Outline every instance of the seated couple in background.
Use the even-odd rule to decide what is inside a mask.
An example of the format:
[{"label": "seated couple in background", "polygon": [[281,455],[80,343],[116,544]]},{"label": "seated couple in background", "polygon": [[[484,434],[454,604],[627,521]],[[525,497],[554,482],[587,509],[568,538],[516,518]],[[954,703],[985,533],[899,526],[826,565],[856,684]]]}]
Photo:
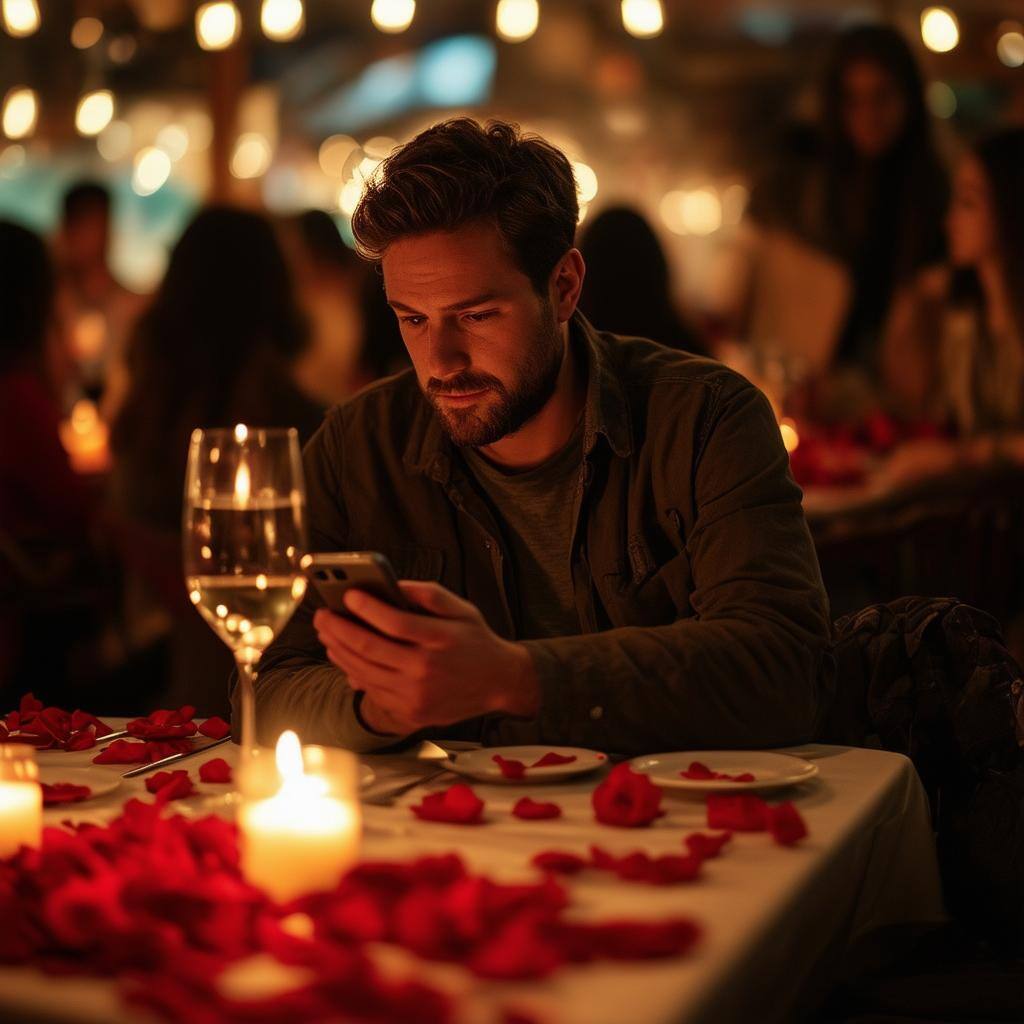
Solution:
[{"label": "seated couple in background", "polygon": [[579,212],[571,164],[557,148],[506,123],[455,119],[430,128],[387,159],[355,213],[352,226],[362,255],[379,262],[387,296],[414,366],[334,408],[304,451],[311,551],[379,550],[390,559],[416,612],[400,611],[360,591],[346,595],[351,620],[328,611],[313,589],[262,661],[256,686],[258,735],[269,744],[288,726],[307,740],[370,752],[418,735],[470,739],[489,744],[571,744],[628,754],[667,749],[777,746],[809,740],[827,709],[821,670],[829,637],[828,606],[801,502],[769,403],[749,382],[715,362],[648,341],[602,333],[576,312],[586,269],[573,241]]}]

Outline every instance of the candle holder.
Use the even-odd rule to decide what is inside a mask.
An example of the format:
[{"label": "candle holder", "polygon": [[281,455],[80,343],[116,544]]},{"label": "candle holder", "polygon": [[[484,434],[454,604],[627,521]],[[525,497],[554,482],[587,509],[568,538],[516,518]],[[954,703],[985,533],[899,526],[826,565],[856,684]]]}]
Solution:
[{"label": "candle holder", "polygon": [[332,889],[358,858],[361,836],[361,810],[359,800],[359,762],[354,754],[344,749],[301,745],[295,733],[287,730],[280,738],[274,751],[260,747],[240,766],[239,783],[240,804],[238,815],[243,875],[253,884],[259,886],[280,903],[308,893]]},{"label": "candle holder", "polygon": [[19,743],[0,744],[0,859],[10,857],[22,846],[38,847],[41,841],[42,821],[42,790],[39,784],[39,777],[34,748],[28,745]]}]

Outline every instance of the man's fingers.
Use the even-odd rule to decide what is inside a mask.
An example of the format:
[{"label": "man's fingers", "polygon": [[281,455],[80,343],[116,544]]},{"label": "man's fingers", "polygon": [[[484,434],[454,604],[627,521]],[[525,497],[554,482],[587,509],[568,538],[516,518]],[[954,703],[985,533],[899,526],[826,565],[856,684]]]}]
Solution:
[{"label": "man's fingers", "polygon": [[332,644],[326,648],[330,660],[345,672],[354,688],[372,690],[376,693],[395,690],[396,694],[400,687],[401,677],[390,669],[376,664],[340,645]]},{"label": "man's fingers", "polygon": [[435,616],[443,618],[463,619],[476,618],[477,610],[473,604],[463,599],[446,588],[434,582],[425,581],[401,580],[398,584],[407,598],[415,605]]},{"label": "man's fingers", "polygon": [[372,631],[364,626],[321,608],[314,615],[314,625],[321,641],[326,646],[330,643],[347,648],[376,664],[398,670],[407,664],[410,652],[409,647]]},{"label": "man's fingers", "polygon": [[354,589],[347,592],[344,599],[347,607],[351,612],[375,628],[388,636],[409,644],[428,645],[438,637],[440,624],[418,614],[400,610],[363,591]]}]

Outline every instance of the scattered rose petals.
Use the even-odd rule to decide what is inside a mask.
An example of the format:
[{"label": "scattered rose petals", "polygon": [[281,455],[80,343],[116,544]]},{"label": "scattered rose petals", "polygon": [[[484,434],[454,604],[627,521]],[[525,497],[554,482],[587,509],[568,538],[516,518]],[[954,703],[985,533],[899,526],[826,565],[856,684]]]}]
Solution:
[{"label": "scattered rose petals", "polygon": [[644,827],[665,813],[659,808],[663,792],[644,774],[633,771],[628,763],[622,763],[613,768],[606,779],[596,787],[592,795],[592,803],[597,820],[603,823],[620,827]]},{"label": "scattered rose petals", "polygon": [[783,845],[791,845],[806,837],[808,832],[805,822],[791,801],[787,801],[769,808],[768,821],[768,829],[776,843]]},{"label": "scattered rose petals", "polygon": [[106,749],[102,751],[92,759],[94,764],[126,764],[143,763],[147,761],[145,744],[141,742],[135,742],[124,739],[116,739],[110,743]]},{"label": "scattered rose petals", "polygon": [[200,780],[205,783],[232,783],[232,768],[224,758],[214,758],[201,765],[199,769]]},{"label": "scattered rose petals", "polygon": [[559,874],[573,875],[579,873],[588,866],[588,861],[583,857],[573,853],[558,851],[544,851],[537,854],[532,858],[531,863],[543,871]]},{"label": "scattered rose petals", "polygon": [[421,803],[410,808],[415,815],[423,820],[462,824],[480,824],[484,803],[467,784],[457,783],[445,790],[425,795]]},{"label": "scattered rose petals", "polygon": [[143,718],[134,719],[126,724],[125,728],[129,735],[146,740],[172,740],[193,736],[198,729],[191,719],[195,710],[193,706],[187,705],[175,711],[169,710],[158,710]]},{"label": "scattered rose petals", "polygon": [[515,817],[527,820],[532,820],[556,818],[562,816],[562,810],[560,806],[554,803],[544,802],[537,802],[527,796],[517,801],[512,809],[512,813]]},{"label": "scattered rose petals", "polygon": [[61,782],[49,784],[41,781],[43,800],[44,806],[50,806],[81,801],[90,798],[92,791],[89,786]]},{"label": "scattered rose petals", "polygon": [[196,792],[187,770],[165,770],[153,774],[146,779],[146,789],[157,796],[159,803],[190,796]]},{"label": "scattered rose petals", "polygon": [[693,761],[687,769],[678,773],[682,778],[701,781],[729,781],[743,783],[755,782],[756,778],[752,773],[746,772],[734,775],[714,771],[699,761]]},{"label": "scattered rose petals", "polygon": [[30,693],[22,696],[18,710],[6,714],[0,723],[0,736],[6,742],[16,742],[27,743],[39,749],[49,749],[58,748],[71,751],[88,749],[94,745],[97,739],[111,732],[111,728],[91,714],[80,710],[69,712],[56,707],[47,707]]},{"label": "scattered rose petals", "polygon": [[517,780],[523,778],[526,770],[525,764],[519,760],[507,759],[497,754],[491,758],[498,766],[501,772],[502,776],[508,779]]},{"label": "scattered rose petals", "polygon": [[703,857],[693,854],[683,855],[669,854],[653,857],[641,851],[618,857],[595,845],[591,849],[591,866],[614,873],[622,880],[644,882],[650,884],[665,885],[694,880],[699,875]]},{"label": "scattered rose petals", "polygon": [[720,855],[722,847],[731,840],[732,836],[731,832],[725,831],[715,835],[711,835],[704,833],[693,833],[685,838],[684,844],[690,853],[705,859],[712,859]]},{"label": "scattered rose petals", "polygon": [[199,725],[198,731],[203,735],[213,739],[222,739],[230,733],[230,724],[218,716],[214,716],[207,719]]},{"label": "scattered rose petals", "polygon": [[532,768],[553,766],[569,764],[577,760],[577,755],[562,755],[553,751],[546,753],[531,765]]},{"label": "scattered rose petals", "polygon": [[723,829],[734,831],[763,831],[767,826],[767,812],[768,806],[763,799],[755,795],[742,794],[738,795],[717,793],[707,795],[707,824],[709,828]]}]

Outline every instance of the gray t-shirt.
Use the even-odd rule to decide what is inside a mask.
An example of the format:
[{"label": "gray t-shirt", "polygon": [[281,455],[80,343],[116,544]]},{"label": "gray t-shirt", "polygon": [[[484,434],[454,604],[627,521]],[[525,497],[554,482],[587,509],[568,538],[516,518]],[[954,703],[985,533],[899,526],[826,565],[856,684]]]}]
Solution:
[{"label": "gray t-shirt", "polygon": [[583,416],[564,447],[538,466],[519,471],[500,468],[471,447],[462,450],[466,465],[491,505],[503,534],[510,559],[519,608],[520,639],[535,639],[579,634],[580,628],[572,584],[570,558],[576,489],[582,461]]}]

